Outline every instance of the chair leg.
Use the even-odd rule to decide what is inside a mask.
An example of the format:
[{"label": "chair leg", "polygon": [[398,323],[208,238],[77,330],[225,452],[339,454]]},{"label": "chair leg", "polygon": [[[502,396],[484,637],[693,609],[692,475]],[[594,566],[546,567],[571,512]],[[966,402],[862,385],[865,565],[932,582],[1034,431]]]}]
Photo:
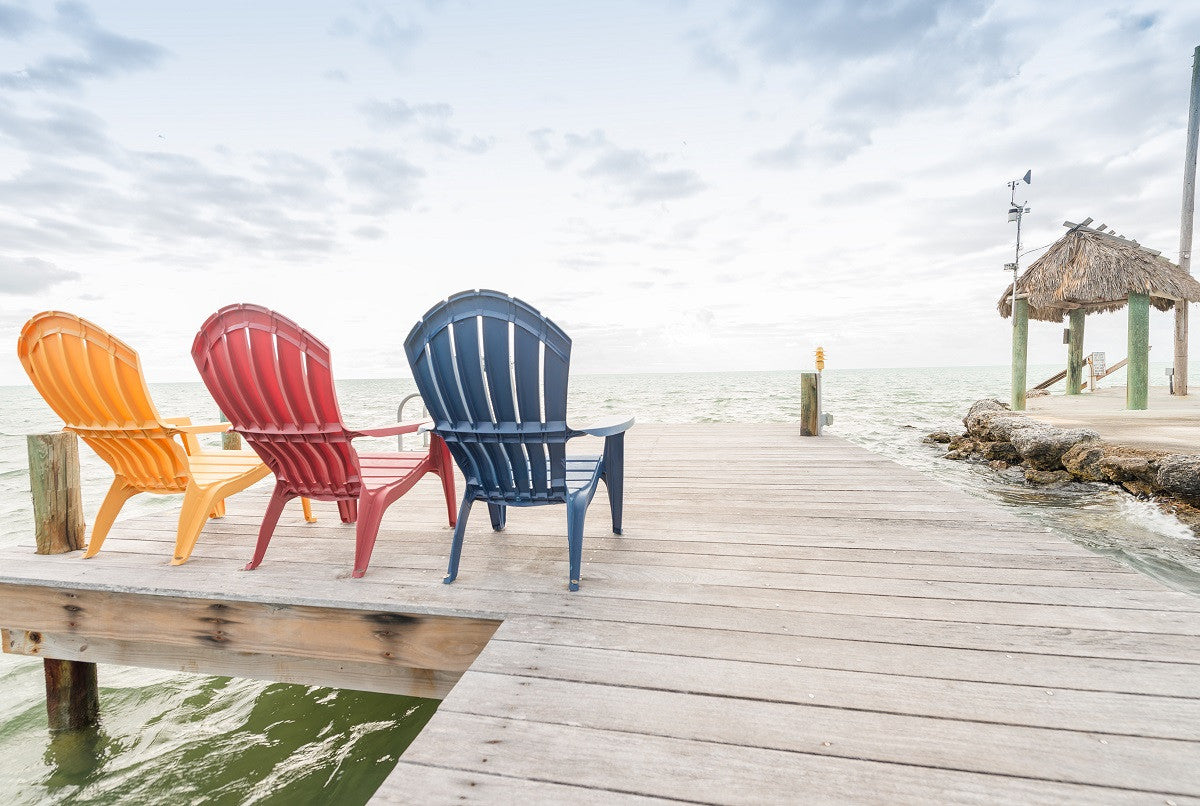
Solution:
[{"label": "chair leg", "polygon": [[268,504],[260,529],[253,557],[243,570],[253,570],[261,564],[274,530],[285,505],[292,496],[284,491],[277,485]]},{"label": "chair leg", "polygon": [[308,523],[313,523],[317,521],[317,519],[312,511],[310,499],[303,497],[301,499],[304,520]]},{"label": "chair leg", "polygon": [[568,523],[569,579],[569,591],[578,591],[581,575],[581,563],[584,525],[586,513],[589,502],[586,497],[581,496],[576,498],[570,498],[567,503]]},{"label": "chair leg", "polygon": [[188,483],[179,517],[176,546],[171,565],[180,565],[188,559],[215,503],[218,491],[216,487],[199,487],[192,483]]},{"label": "chair leg", "polygon": [[612,532],[618,535],[622,534],[623,494],[624,438],[624,432],[606,437],[604,451],[604,470],[603,477],[609,497],[612,520]]},{"label": "chair leg", "polygon": [[93,525],[92,533],[83,557],[89,559],[98,553],[117,515],[125,502],[138,492],[132,488],[127,486],[121,478],[115,478],[100,507]]},{"label": "chair leg", "polygon": [[443,581],[446,585],[452,583],[457,577],[465,529],[473,500],[469,491],[464,496],[457,516],[447,574]]},{"label": "chair leg", "polygon": [[501,504],[493,504],[489,503],[488,506],[492,528],[496,531],[501,531],[505,528],[506,520],[506,506]]},{"label": "chair leg", "polygon": [[436,470],[442,484],[448,515],[449,525],[452,527],[456,525],[454,462],[448,448],[443,440],[435,437],[431,443],[430,449],[435,458]]},{"label": "chair leg", "polygon": [[208,517],[211,518],[222,518],[226,515],[225,501],[223,499],[218,501],[214,504],[213,508]]},{"label": "chair leg", "polygon": [[363,578],[372,555],[383,513],[387,505],[383,497],[364,493],[359,497],[357,509],[355,562],[352,577]]},{"label": "chair leg", "polygon": [[358,516],[358,501],[355,499],[346,499],[337,501],[340,518],[343,523],[356,523]]}]

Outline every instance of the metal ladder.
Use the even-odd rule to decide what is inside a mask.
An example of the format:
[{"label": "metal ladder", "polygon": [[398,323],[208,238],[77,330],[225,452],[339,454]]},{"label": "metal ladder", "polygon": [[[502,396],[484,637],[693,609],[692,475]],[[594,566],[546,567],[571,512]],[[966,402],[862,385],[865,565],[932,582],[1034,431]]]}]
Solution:
[{"label": "metal ladder", "polygon": [[[423,399],[419,393],[412,393],[403,398],[400,403],[397,410],[397,422],[404,422],[403,412],[406,405],[411,401],[415,399],[421,402],[421,418],[428,417],[428,411],[424,403]],[[428,448],[430,440],[429,432],[427,431],[422,434],[422,445]],[[402,441],[404,435],[397,435],[397,442],[398,450],[403,452],[403,446]]]}]

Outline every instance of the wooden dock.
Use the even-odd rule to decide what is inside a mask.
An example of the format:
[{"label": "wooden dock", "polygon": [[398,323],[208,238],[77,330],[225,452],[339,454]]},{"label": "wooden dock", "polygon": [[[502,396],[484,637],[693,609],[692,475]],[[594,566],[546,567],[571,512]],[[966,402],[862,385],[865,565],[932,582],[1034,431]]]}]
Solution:
[{"label": "wooden dock", "polygon": [[607,534],[607,503],[598,496],[588,518],[581,591],[566,592],[565,514],[560,507],[512,511],[505,533],[492,533],[482,510],[471,522],[458,582],[441,585],[450,536],[436,480],[425,482],[388,511],[369,573],[350,580],[353,536],[329,504],[315,504],[320,523],[303,525],[298,506],[286,512],[262,568],[243,573],[266,494],[231,498],[228,518],[209,523],[189,564],[169,568],[175,521],[167,515],[118,523],[97,559],[33,555],[31,545],[0,550],[0,611],[6,651],[444,696],[440,709],[375,796],[379,803],[513,802],[896,803],[1178,803],[1200,798],[1200,601],[1034,527],[999,508],[835,438],[800,438],[796,425],[637,426],[628,436],[625,536]]}]

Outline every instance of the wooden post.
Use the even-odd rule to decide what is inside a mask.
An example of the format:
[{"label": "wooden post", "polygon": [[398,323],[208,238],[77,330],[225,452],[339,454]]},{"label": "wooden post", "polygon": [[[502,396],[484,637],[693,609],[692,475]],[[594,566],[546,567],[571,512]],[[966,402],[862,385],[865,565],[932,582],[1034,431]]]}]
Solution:
[{"label": "wooden post", "polygon": [[[1190,263],[1193,238],[1193,228],[1198,141],[1200,137],[1200,46],[1194,52],[1188,124],[1186,142],[1179,256],[1179,267],[1190,274]],[[1174,342],[1174,395],[1187,395],[1188,377],[1188,301],[1180,301],[1175,303]]]},{"label": "wooden post", "polygon": [[801,436],[820,436],[821,428],[820,381],[820,374],[816,372],[801,372]]},{"label": "wooden post", "polygon": [[1012,312],[1014,318],[1012,352],[1011,410],[1022,411],[1026,408],[1027,374],[1028,310],[1028,298],[1018,298],[1013,301]]},{"label": "wooden post", "polygon": [[1085,311],[1078,309],[1070,310],[1069,317],[1068,368],[1066,391],[1067,395],[1076,395],[1081,394],[1083,374],[1083,343],[1084,339]]},{"label": "wooden post", "polygon": [[[225,450],[240,450],[242,446],[240,434],[231,430],[222,433],[222,448]],[[219,422],[229,422],[227,417],[223,413],[219,413]]]},{"label": "wooden post", "polygon": [[64,431],[56,433],[27,435],[27,446],[34,514],[36,554],[56,554],[83,549],[85,544],[85,527],[82,510],[78,456],[78,439],[74,433]]},{"label": "wooden post", "polygon": [[1149,356],[1149,298],[1148,294],[1130,293],[1128,299],[1127,410],[1145,410],[1148,406]]},{"label": "wooden post", "polygon": [[52,733],[80,730],[95,726],[99,721],[99,703],[96,663],[44,658],[43,662],[47,699],[47,710],[49,726]]},{"label": "wooden post", "polygon": [[[85,529],[81,501],[77,437],[68,431],[49,434],[28,435],[27,441],[37,549],[37,554],[58,554],[83,549]],[[43,658],[49,728],[54,732],[82,729],[97,725],[99,712],[96,664],[86,662]]]}]

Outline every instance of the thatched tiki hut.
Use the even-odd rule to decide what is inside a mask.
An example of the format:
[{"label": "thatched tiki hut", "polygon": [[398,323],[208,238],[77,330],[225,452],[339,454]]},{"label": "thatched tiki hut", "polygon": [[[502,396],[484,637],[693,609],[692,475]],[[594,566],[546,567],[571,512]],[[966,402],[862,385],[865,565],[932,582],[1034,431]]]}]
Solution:
[{"label": "thatched tiki hut", "polygon": [[[1133,241],[1090,227],[1091,218],[1080,224],[1064,223],[1070,230],[1026,270],[1017,281],[1014,330],[1012,408],[1025,409],[1028,318],[1056,323],[1069,318],[1067,394],[1079,394],[1082,383],[1084,319],[1087,313],[1114,311],[1128,305],[1127,409],[1146,409],[1148,396],[1149,310],[1151,305],[1165,312],[1177,302],[1200,301],[1200,283],[1160,254]],[[997,306],[1003,318],[1013,315],[1013,286],[1008,284]]]}]

